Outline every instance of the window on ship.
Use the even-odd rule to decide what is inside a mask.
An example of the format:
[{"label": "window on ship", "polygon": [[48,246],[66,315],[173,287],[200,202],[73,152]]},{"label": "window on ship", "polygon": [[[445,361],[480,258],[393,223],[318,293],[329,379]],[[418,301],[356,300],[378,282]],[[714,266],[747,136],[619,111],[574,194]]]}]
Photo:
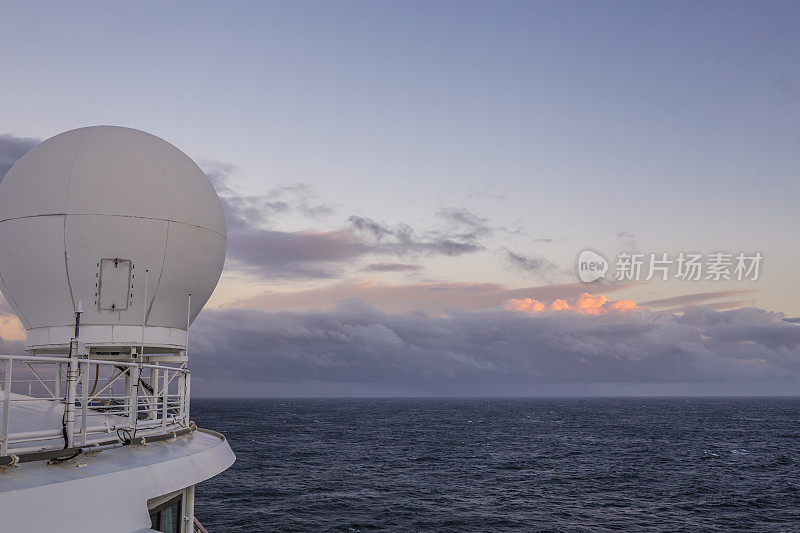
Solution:
[{"label": "window on ship", "polygon": [[182,499],[182,493],[156,504],[155,506],[148,506],[151,520],[151,528],[162,533],[180,533],[181,529]]}]

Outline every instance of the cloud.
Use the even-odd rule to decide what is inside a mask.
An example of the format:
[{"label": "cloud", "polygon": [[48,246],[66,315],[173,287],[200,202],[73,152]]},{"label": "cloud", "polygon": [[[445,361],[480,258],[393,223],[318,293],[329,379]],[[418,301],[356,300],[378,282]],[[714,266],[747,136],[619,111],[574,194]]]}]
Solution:
[{"label": "cloud", "polygon": [[472,235],[454,234],[449,234],[445,232],[433,232],[432,236],[419,236],[411,226],[402,223],[394,226],[379,223],[369,218],[355,215],[348,218],[348,222],[354,233],[364,240],[368,247],[369,253],[384,255],[388,254],[400,256],[431,255],[457,256],[472,253],[485,248],[481,245],[472,241]]},{"label": "cloud", "polygon": [[35,146],[39,144],[40,140],[31,138],[18,137],[11,134],[0,134],[0,181],[2,179],[14,163],[28,151]]},{"label": "cloud", "polygon": [[364,270],[371,272],[417,272],[423,269],[420,265],[400,263],[374,263],[366,266]]},{"label": "cloud", "polygon": [[635,250],[639,248],[638,240],[638,236],[632,232],[626,231],[621,231],[617,233],[618,240],[620,239],[625,249],[630,250]]},{"label": "cloud", "polygon": [[281,231],[252,226],[242,217],[229,226],[228,257],[234,268],[257,273],[267,277],[306,278],[328,278],[341,275],[343,267],[365,257],[393,256],[398,257],[441,255],[452,257],[481,250],[481,246],[445,238],[430,240],[418,238],[410,227],[401,224],[392,229],[361,217],[350,217],[351,227],[330,231]]},{"label": "cloud", "polygon": [[547,277],[558,271],[557,265],[540,255],[532,256],[526,255],[503,248],[500,250],[509,269],[522,272],[535,274]]},{"label": "cloud", "polygon": [[488,219],[477,214],[465,208],[442,208],[436,214],[450,223],[453,228],[463,231],[460,233],[456,233],[455,236],[462,240],[473,241],[490,236],[494,233],[494,229],[488,224]]},{"label": "cloud", "polygon": [[744,300],[717,302],[714,301],[737,296],[741,296],[755,292],[751,289],[717,291],[687,294],[673,297],[645,301],[640,304],[651,309],[667,312],[673,312],[680,311],[685,305],[697,305],[702,304],[708,307],[719,308],[727,308],[740,307],[748,302]]},{"label": "cloud", "polygon": [[329,278],[342,275],[346,267],[363,258],[386,257],[408,257],[442,255],[451,257],[475,252],[485,248],[475,240],[480,233],[480,219],[465,211],[458,214],[447,213],[457,217],[459,224],[469,226],[470,232],[455,233],[436,231],[420,234],[407,224],[387,225],[362,216],[350,216],[343,227],[325,231],[287,231],[276,229],[275,224],[279,217],[288,213],[296,213],[311,221],[335,214],[333,207],[317,201],[313,190],[306,184],[286,185],[274,188],[264,195],[247,195],[237,192],[231,184],[230,175],[236,171],[233,166],[207,161],[204,166],[221,199],[228,229],[228,268],[271,278]]},{"label": "cloud", "polygon": [[[547,301],[576,298],[587,289],[585,283],[552,284],[530,287],[512,288],[496,283],[429,283],[407,284],[363,283],[339,283],[323,287],[296,291],[267,291],[232,303],[230,307],[255,308],[274,311],[288,310],[295,311],[330,308],[338,302],[350,298],[358,298],[384,311],[401,312],[420,310],[438,314],[451,310],[471,311],[492,308],[500,308],[507,300],[531,298]],[[593,284],[593,289],[609,294],[630,287],[631,283],[622,283],[602,281]]]},{"label": "cloud", "polygon": [[0,353],[7,354],[19,354],[23,353],[26,336],[26,330],[13,310],[4,298],[0,295]]},{"label": "cloud", "polygon": [[237,171],[235,166],[213,161],[202,161],[204,171],[214,186],[221,200],[229,228],[235,231],[244,227],[268,226],[275,223],[279,215],[298,213],[307,218],[316,219],[331,215],[335,212],[334,207],[317,201],[317,197],[310,185],[302,183],[278,185],[263,195],[247,195],[237,192],[230,183],[230,176]]},{"label": "cloud", "polygon": [[340,272],[339,264],[358,257],[366,252],[366,246],[350,233],[345,231],[313,232],[306,231],[286,232],[254,228],[242,228],[229,234],[228,258],[236,268],[268,277],[309,278],[328,278],[337,276]]},{"label": "cloud", "polygon": [[610,300],[604,295],[593,295],[589,293],[582,293],[579,297],[570,302],[563,299],[556,299],[548,305],[539,300],[530,298],[518,299],[510,299],[504,302],[503,308],[510,311],[517,311],[532,314],[536,314],[548,312],[570,312],[582,314],[595,314],[620,313],[641,310],[633,301],[625,299],[621,300]]},{"label": "cloud", "polygon": [[[736,300],[732,301],[714,302],[711,303],[703,304],[703,306],[713,309],[720,310],[724,310],[735,309],[750,306],[752,305],[752,300]],[[683,308],[675,310],[680,312]],[[676,312],[671,310],[668,312]]]},{"label": "cloud", "polygon": [[316,232],[306,231],[281,231],[269,228],[280,215],[295,212],[314,217],[333,213],[333,207],[311,203],[315,196],[309,186],[302,184],[275,187],[265,195],[247,195],[237,192],[230,183],[230,175],[236,171],[235,167],[217,162],[203,162],[204,171],[214,186],[220,198],[226,220],[228,236],[227,260],[226,267],[256,275],[277,278],[329,278],[338,274],[337,263],[349,261],[363,253],[364,247],[349,232],[339,231]]},{"label": "cloud", "polygon": [[386,314],[357,300],[349,300],[328,311],[274,313],[251,309],[205,310],[192,330],[192,367],[195,376],[251,385],[268,394],[271,384],[292,384],[298,394],[312,394],[307,383],[350,383],[356,390],[402,390],[431,395],[464,394],[475,395],[492,394],[513,388],[535,394],[539,385],[562,384],[568,390],[582,390],[579,386],[603,383],[636,384],[693,383],[771,383],[800,382],[800,327],[783,321],[783,315],[752,308],[724,311],[693,307],[680,316],[645,312],[616,314],[545,313],[536,315],[500,310],[460,312],[438,317],[420,312]]}]

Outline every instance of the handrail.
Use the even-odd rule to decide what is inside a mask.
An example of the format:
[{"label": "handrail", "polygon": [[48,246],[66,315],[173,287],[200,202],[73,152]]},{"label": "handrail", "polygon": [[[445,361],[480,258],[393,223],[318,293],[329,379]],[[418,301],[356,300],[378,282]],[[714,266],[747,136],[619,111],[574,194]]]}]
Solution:
[{"label": "handrail", "polygon": [[[0,420],[0,456],[83,446],[98,441],[94,435],[121,432],[130,439],[138,431],[189,426],[189,408],[190,372],[182,361],[178,366],[137,362],[68,357],[0,355],[0,406],[2,413]],[[41,402],[51,402],[64,412],[63,420],[49,408],[42,412],[42,420],[53,426],[29,427],[27,431],[13,432],[14,419],[23,413],[12,406],[29,403],[33,407]],[[13,393],[12,388],[16,385],[26,385],[26,394]],[[35,410],[25,409],[25,417],[36,416]],[[96,394],[89,394],[89,389],[96,389],[101,385]],[[52,374],[41,366],[54,368]],[[139,389],[140,382],[144,384],[144,391]],[[149,376],[143,373],[144,368],[149,371]],[[31,392],[35,386],[37,393]],[[94,373],[94,386],[91,378]]]},{"label": "handrail", "polygon": [[[65,363],[69,363],[71,358],[70,357],[38,356],[1,355],[0,356],[0,360],[10,360],[26,362],[42,362]],[[87,362],[92,363],[132,367],[140,366],[140,363],[121,361],[84,358],[77,358],[82,363]]]},{"label": "handrail", "polygon": [[196,517],[193,517],[193,521],[194,525],[198,528],[201,533],[209,533],[206,528],[202,525]]}]

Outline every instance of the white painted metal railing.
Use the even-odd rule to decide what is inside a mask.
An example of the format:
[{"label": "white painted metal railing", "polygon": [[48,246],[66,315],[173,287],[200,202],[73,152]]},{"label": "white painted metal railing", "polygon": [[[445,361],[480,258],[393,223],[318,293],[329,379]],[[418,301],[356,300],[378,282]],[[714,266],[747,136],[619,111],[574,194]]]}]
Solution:
[{"label": "white painted metal railing", "polygon": [[[147,363],[67,357],[19,356],[0,355],[0,376],[2,415],[0,422],[0,456],[89,445],[107,439],[109,435],[133,437],[137,433],[160,428],[167,431],[179,427],[189,427],[190,373],[183,363]],[[36,427],[25,431],[13,431],[14,426]],[[23,417],[27,420],[14,420]]]}]

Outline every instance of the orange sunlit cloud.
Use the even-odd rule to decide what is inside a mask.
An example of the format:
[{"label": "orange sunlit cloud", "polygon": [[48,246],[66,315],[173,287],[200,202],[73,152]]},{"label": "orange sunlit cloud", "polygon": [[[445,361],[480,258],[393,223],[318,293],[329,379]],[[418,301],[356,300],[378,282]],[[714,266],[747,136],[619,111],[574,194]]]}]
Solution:
[{"label": "orange sunlit cloud", "polygon": [[17,317],[10,314],[5,316],[0,317],[0,337],[4,340],[25,340],[27,336],[25,329]]},{"label": "orange sunlit cloud", "polygon": [[622,313],[642,309],[630,300],[610,300],[604,295],[594,295],[587,293],[582,293],[578,298],[570,302],[558,298],[548,305],[539,300],[529,298],[519,299],[509,299],[503,304],[504,309],[532,314],[561,311],[596,315],[610,313]]}]

